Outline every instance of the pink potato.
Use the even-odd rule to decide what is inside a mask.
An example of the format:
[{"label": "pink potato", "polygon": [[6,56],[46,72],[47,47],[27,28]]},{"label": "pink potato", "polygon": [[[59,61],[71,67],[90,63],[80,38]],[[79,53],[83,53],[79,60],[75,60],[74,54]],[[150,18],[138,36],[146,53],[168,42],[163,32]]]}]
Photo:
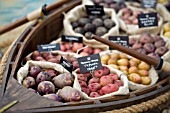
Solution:
[{"label": "pink potato", "polygon": [[84,48],[83,51],[84,52],[88,53],[89,55],[93,53],[93,49],[89,46],[88,46]]},{"label": "pink potato", "polygon": [[118,91],[119,87],[117,84],[109,84],[101,88],[101,90],[99,92],[100,95],[108,94],[114,92]]},{"label": "pink potato", "polygon": [[110,74],[106,76],[111,76],[113,81],[118,80],[118,75],[116,74]]},{"label": "pink potato", "polygon": [[81,87],[82,92],[86,93],[88,96],[90,94],[90,90],[86,87]]},{"label": "pink potato", "polygon": [[94,70],[93,76],[99,78],[103,76],[104,74],[103,70],[102,69],[100,70]]},{"label": "pink potato", "polygon": [[103,76],[100,78],[100,82],[99,82],[101,86],[105,86],[109,84],[112,84],[113,82],[113,80],[111,76]]},{"label": "pink potato", "polygon": [[64,101],[68,102],[75,101],[79,101],[83,98],[82,97],[80,93],[77,89],[73,88],[70,86],[66,86],[64,87],[60,90],[58,94],[60,94],[58,95],[64,99]]},{"label": "pink potato", "polygon": [[56,101],[62,102],[64,100],[57,94],[45,94],[47,95],[43,95],[43,97]]},{"label": "pink potato", "polygon": [[87,81],[87,77],[83,74],[77,74],[78,80],[85,81],[86,82]]},{"label": "pink potato", "polygon": [[117,84],[119,87],[124,85],[122,81],[120,80],[116,80],[115,79],[114,84]]},{"label": "pink potato", "polygon": [[65,86],[71,86],[72,85],[74,80],[73,76],[69,73],[62,73],[64,74],[60,74],[52,79],[53,82],[55,86],[59,88],[63,88]]},{"label": "pink potato", "polygon": [[82,43],[78,43],[74,42],[72,48],[73,52],[75,52],[76,53],[78,49],[82,48],[83,46],[83,44]]},{"label": "pink potato", "polygon": [[35,86],[36,82],[35,84],[35,79],[33,77],[29,76],[25,78],[24,78],[23,82],[23,86],[27,87],[25,88],[30,88],[34,86]]},{"label": "pink potato", "polygon": [[97,54],[101,52],[102,52],[102,50],[98,48],[96,48],[93,50],[93,54]]},{"label": "pink potato", "polygon": [[32,77],[36,78],[39,73],[41,72],[41,68],[38,66],[32,66],[31,65],[30,70],[29,72]]},{"label": "pink potato", "polygon": [[88,83],[89,84],[95,83],[99,83],[99,79],[100,78],[94,77],[90,79]]},{"label": "pink potato", "polygon": [[87,85],[85,81],[83,81],[79,80],[79,83],[81,87],[87,87]]},{"label": "pink potato", "polygon": [[91,92],[90,95],[90,97],[95,98],[101,96],[101,95],[96,92]]},{"label": "pink potato", "polygon": [[105,66],[102,67],[103,73],[104,75],[108,75],[110,72],[109,68]]},{"label": "pink potato", "polygon": [[41,94],[46,94],[55,93],[55,87],[53,83],[49,81],[43,81],[39,83],[37,89],[37,91]]},{"label": "pink potato", "polygon": [[39,83],[43,81],[50,81],[52,77],[51,76],[49,73],[45,72],[41,72],[37,75],[36,80],[36,82]]},{"label": "pink potato", "polygon": [[88,87],[91,92],[95,92],[100,89],[101,89],[102,86],[98,83],[91,83],[93,84],[89,84]]}]

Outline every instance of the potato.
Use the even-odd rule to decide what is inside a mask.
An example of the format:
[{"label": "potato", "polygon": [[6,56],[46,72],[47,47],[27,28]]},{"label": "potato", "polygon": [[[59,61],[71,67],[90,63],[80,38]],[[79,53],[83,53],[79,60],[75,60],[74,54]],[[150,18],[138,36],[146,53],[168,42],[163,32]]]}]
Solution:
[{"label": "potato", "polygon": [[35,79],[33,77],[29,76],[25,78],[24,78],[23,82],[23,86],[25,86],[27,88],[33,87],[35,84]]},{"label": "potato", "polygon": [[65,86],[71,86],[73,83],[73,76],[69,73],[62,73],[64,74],[60,74],[52,79],[53,82],[55,86],[59,88],[63,88]]},{"label": "potato", "polygon": [[80,92],[76,89],[69,86],[66,86],[64,87],[60,90],[58,94],[60,95],[58,96],[61,96],[64,100],[64,101],[68,102],[73,101],[80,101],[82,99],[81,96]]},{"label": "potato", "polygon": [[31,65],[30,70],[29,72],[32,77],[36,78],[39,73],[41,72],[41,68],[38,66],[32,66]]},{"label": "potato", "polygon": [[53,83],[49,81],[43,81],[39,83],[37,89],[37,91],[41,94],[46,94],[55,93],[55,87]]},{"label": "potato", "polygon": [[50,81],[51,79],[51,75],[49,73],[45,72],[41,72],[37,75],[36,79],[36,82],[39,83],[43,81]]},{"label": "potato", "polygon": [[49,99],[61,102],[64,100],[57,94],[47,94],[42,96],[45,97]]}]

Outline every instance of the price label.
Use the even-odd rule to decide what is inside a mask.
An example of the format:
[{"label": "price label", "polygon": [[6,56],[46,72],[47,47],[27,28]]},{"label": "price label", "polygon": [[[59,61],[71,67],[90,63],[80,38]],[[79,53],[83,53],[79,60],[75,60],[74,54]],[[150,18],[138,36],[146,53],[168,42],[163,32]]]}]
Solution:
[{"label": "price label", "polygon": [[139,14],[138,17],[138,24],[139,28],[146,27],[158,26],[158,20],[157,13],[148,13],[146,14]]},{"label": "price label", "polygon": [[60,50],[60,44],[46,44],[44,45],[37,45],[38,51],[41,52],[51,51]]},{"label": "price label", "polygon": [[105,13],[103,7],[104,6],[94,5],[85,5],[87,14],[90,15],[96,15],[101,16],[105,15]]},{"label": "price label", "polygon": [[78,63],[80,68],[80,72],[83,73],[84,73],[96,70],[102,69],[102,66],[99,54],[94,54],[92,55],[91,55],[83,57],[78,58]]},{"label": "price label", "polygon": [[141,4],[143,8],[156,8],[157,2],[157,0],[142,0],[142,4]]},{"label": "price label", "polygon": [[74,36],[62,35],[61,38],[62,41],[67,42],[74,42],[83,43],[83,38],[82,37]]},{"label": "price label", "polygon": [[73,65],[65,59],[62,57],[61,56],[60,63],[61,65],[71,73],[72,73],[73,67]]},{"label": "price label", "polygon": [[[126,47],[129,47],[129,37],[127,36],[109,36],[109,39],[110,41],[118,44]],[[111,50],[113,50],[113,48],[108,48]]]}]

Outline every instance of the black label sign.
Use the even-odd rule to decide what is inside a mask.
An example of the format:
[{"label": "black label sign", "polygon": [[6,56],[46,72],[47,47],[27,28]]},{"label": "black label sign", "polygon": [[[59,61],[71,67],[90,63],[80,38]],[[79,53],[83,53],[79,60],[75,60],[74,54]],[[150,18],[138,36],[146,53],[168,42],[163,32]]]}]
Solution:
[{"label": "black label sign", "polygon": [[105,13],[103,7],[104,6],[94,5],[85,5],[87,14],[90,15],[94,15],[103,16]]},{"label": "black label sign", "polygon": [[60,50],[60,44],[48,44],[44,45],[37,45],[38,51],[41,52],[52,51],[56,50]]},{"label": "black label sign", "polygon": [[[109,39],[110,41],[118,44],[126,47],[129,47],[129,37],[127,36],[109,36]],[[111,50],[113,50],[113,48],[108,48]]]},{"label": "black label sign", "polygon": [[4,57],[3,56],[3,54],[0,50],[0,58]]},{"label": "black label sign", "polygon": [[62,57],[61,56],[60,63],[61,65],[71,73],[72,73],[73,67],[73,65],[65,59]]},{"label": "black label sign", "polygon": [[102,66],[99,54],[95,54],[91,55],[83,57],[78,58],[78,62],[80,67],[80,72],[83,73],[89,72],[95,70],[97,70],[102,68]]},{"label": "black label sign", "polygon": [[141,4],[143,8],[156,8],[157,2],[157,0],[142,0],[142,4]]},{"label": "black label sign", "polygon": [[83,42],[83,38],[82,37],[74,36],[62,35],[61,38],[62,41],[67,42],[75,42],[82,43]]},{"label": "black label sign", "polygon": [[139,14],[138,17],[138,22],[139,28],[146,27],[158,26],[158,20],[157,13],[148,13],[146,14]]}]

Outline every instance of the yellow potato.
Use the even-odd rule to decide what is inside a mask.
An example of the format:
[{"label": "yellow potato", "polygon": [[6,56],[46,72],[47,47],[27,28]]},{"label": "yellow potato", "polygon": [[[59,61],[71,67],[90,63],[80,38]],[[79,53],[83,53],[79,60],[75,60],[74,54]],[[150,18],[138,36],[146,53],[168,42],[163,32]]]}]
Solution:
[{"label": "yellow potato", "polygon": [[165,32],[164,35],[166,37],[170,38],[170,30],[169,32]]}]

